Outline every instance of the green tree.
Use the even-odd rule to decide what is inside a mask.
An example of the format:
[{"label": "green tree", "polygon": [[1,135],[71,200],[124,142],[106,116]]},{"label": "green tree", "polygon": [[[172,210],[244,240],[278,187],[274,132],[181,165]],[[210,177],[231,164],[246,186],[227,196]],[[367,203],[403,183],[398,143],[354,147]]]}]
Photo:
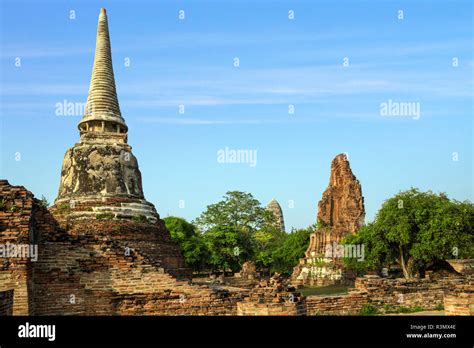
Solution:
[{"label": "green tree", "polygon": [[249,250],[243,235],[232,226],[215,226],[208,230],[204,235],[204,240],[210,255],[208,261],[212,268],[215,270],[224,272],[228,270],[237,271],[240,269],[242,263],[249,258]]},{"label": "green tree", "polygon": [[270,225],[257,231],[253,235],[253,254],[255,263],[258,269],[261,269],[269,271],[274,261],[273,256],[274,250],[275,250],[282,245],[286,238],[287,234],[276,226]]},{"label": "green tree", "polygon": [[285,274],[290,274],[299,261],[303,256],[308,247],[310,235],[315,231],[316,226],[312,225],[305,229],[294,229],[291,233],[286,235],[281,245],[274,250],[272,254],[273,261],[272,266],[272,271],[279,272]]},{"label": "green tree", "polygon": [[220,202],[207,206],[207,209],[195,220],[195,224],[205,231],[215,227],[221,227],[223,226],[232,227],[241,232],[249,234],[264,227],[275,220],[273,214],[261,206],[260,202],[251,195],[253,194],[237,191],[229,191]]},{"label": "green tree", "polygon": [[474,205],[469,202],[451,201],[444,193],[436,194],[430,191],[424,193],[414,188],[399,193],[385,202],[377,214],[374,222],[360,229],[357,235],[346,237],[344,244],[364,244],[365,254],[365,260],[359,263],[354,260],[346,260],[349,266],[359,269],[375,269],[395,263],[399,265],[406,279],[412,278],[435,261],[458,257],[469,258],[474,256]]},{"label": "green tree", "polygon": [[202,236],[198,232],[196,227],[182,218],[170,216],[163,219],[167,228],[170,232],[172,240],[176,242],[181,247],[186,265],[194,270],[202,270],[207,264],[209,253]]},{"label": "green tree", "polygon": [[[201,229],[208,248],[211,252],[211,262],[214,268],[221,270],[226,269],[238,270],[243,262],[249,260],[254,260],[259,268],[269,267],[272,261],[270,248],[276,245],[282,234],[276,227],[276,219],[272,212],[261,206],[260,202],[249,193],[237,191],[228,191],[219,203],[209,205],[206,210],[195,220],[195,224]],[[237,247],[240,252],[238,257],[234,256],[233,251]]]}]

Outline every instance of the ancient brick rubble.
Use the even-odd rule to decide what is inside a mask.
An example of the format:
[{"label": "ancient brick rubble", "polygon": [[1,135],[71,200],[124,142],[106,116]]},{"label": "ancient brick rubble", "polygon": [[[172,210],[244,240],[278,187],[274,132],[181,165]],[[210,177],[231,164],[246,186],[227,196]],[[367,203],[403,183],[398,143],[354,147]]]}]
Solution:
[{"label": "ancient brick rubble", "polygon": [[304,315],[306,311],[304,298],[297,292],[294,287],[288,285],[283,279],[280,274],[277,273],[269,279],[262,280],[249,292],[249,296],[243,301],[237,303],[237,315],[272,315],[276,316],[299,315]]}]

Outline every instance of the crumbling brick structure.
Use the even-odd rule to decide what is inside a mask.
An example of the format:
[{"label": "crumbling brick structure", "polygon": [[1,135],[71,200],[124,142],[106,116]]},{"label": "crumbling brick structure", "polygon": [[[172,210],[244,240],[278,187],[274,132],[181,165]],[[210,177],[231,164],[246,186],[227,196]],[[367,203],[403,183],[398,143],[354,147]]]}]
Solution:
[{"label": "crumbling brick structure", "polygon": [[0,213],[0,244],[22,245],[38,245],[37,259],[10,257],[2,258],[0,273],[0,292],[2,296],[2,313],[7,313],[8,295],[13,295],[12,315],[105,315],[128,314],[181,315],[236,315],[236,302],[243,299],[245,292],[216,285],[212,287],[191,285],[186,279],[179,280],[182,274],[176,275],[182,262],[180,251],[172,241],[161,220],[154,223],[124,220],[90,219],[68,221],[65,214],[52,215],[26,188],[12,186],[4,179],[0,183],[0,198],[3,203]]}]

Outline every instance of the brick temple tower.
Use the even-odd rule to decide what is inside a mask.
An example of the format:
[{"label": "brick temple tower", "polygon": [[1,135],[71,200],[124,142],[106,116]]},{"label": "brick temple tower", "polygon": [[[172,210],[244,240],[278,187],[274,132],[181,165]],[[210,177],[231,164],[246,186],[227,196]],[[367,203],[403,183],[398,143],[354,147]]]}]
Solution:
[{"label": "brick temple tower", "polygon": [[281,231],[285,232],[285,227],[283,213],[280,205],[277,200],[274,198],[267,204],[267,209],[273,213],[276,219],[276,223],[278,227]]},{"label": "brick temple tower", "polygon": [[318,204],[317,222],[318,226],[317,230],[310,235],[310,242],[304,258],[300,259],[300,263],[294,268],[292,279],[294,285],[308,284],[321,286],[343,282],[347,276],[340,258],[333,257],[332,252],[347,235],[354,234],[364,225],[365,213],[364,199],[361,184],[352,171],[346,154],[339,154],[332,160],[329,184]]},{"label": "brick temple tower", "polygon": [[133,154],[131,146],[127,144],[128,127],[121,113],[116,91],[111,52],[111,48],[106,10],[102,8],[99,16],[96,43],[95,56],[85,114],[78,124],[80,135],[80,141],[67,151],[63,160],[59,192],[55,202],[55,207],[72,207],[70,218],[81,218],[102,214],[116,218],[132,218],[136,217],[145,218],[150,221],[156,221],[159,217],[153,205],[145,200],[142,188],[142,180],[137,160]]}]

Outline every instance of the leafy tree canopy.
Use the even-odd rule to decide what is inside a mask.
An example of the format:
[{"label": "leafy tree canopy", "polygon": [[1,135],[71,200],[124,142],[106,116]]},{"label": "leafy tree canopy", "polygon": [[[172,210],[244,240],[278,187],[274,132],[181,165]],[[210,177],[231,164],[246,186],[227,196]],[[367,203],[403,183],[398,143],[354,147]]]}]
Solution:
[{"label": "leafy tree canopy", "polygon": [[347,237],[343,243],[350,244],[365,244],[365,260],[361,263],[351,260],[346,260],[351,266],[361,269],[367,268],[374,269],[395,263],[400,266],[406,278],[411,278],[435,261],[454,258],[469,258],[474,256],[474,204],[467,202],[451,201],[444,193],[436,194],[430,191],[421,193],[418,189],[412,189],[399,193],[385,202],[377,214],[374,222],[360,229],[357,235]]},{"label": "leafy tree canopy", "polygon": [[[222,270],[227,269],[238,270],[243,262],[250,260],[254,260],[258,268],[269,268],[272,262],[272,251],[284,239],[285,233],[277,228],[276,219],[272,212],[263,207],[260,202],[249,193],[237,191],[228,191],[219,203],[209,205],[206,210],[194,221],[201,230],[207,246],[211,253],[211,263],[213,267]],[[235,256],[234,249],[239,251],[239,255]]]},{"label": "leafy tree canopy", "polygon": [[243,235],[231,226],[216,226],[208,230],[204,235],[204,239],[206,246],[209,251],[209,263],[213,269],[219,270],[224,272],[228,270],[238,271],[244,261],[249,259],[250,250],[247,242]]},{"label": "leafy tree canopy", "polygon": [[186,265],[194,270],[199,270],[205,268],[208,264],[208,260],[209,252],[204,241],[202,236],[197,231],[196,227],[182,218],[170,216],[163,219],[167,228],[170,232],[172,240],[176,242],[181,247]]},{"label": "leafy tree canopy", "polygon": [[304,257],[304,254],[308,247],[310,236],[315,230],[317,226],[313,225],[305,229],[292,230],[292,233],[286,235],[282,244],[272,252],[273,264],[272,271],[279,272],[285,274],[291,274],[293,269],[299,262],[300,258]]},{"label": "leafy tree canopy", "polygon": [[245,233],[251,233],[264,227],[275,220],[273,214],[261,206],[260,202],[251,195],[253,194],[237,191],[229,191],[220,202],[207,206],[207,209],[195,220],[195,224],[205,231],[215,227],[222,226],[232,227],[235,229]]}]

